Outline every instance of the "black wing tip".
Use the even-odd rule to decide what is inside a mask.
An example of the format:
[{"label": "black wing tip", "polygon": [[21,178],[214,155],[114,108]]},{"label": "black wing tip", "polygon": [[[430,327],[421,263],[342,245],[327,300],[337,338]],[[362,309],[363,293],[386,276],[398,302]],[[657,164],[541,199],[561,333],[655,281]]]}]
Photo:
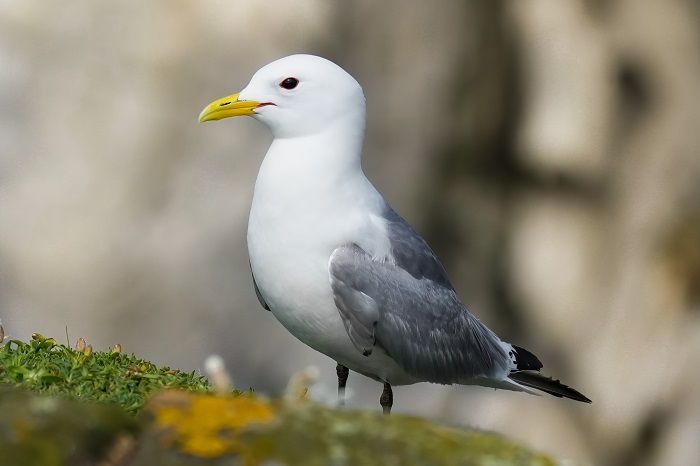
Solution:
[{"label": "black wing tip", "polygon": [[557,380],[545,376],[539,373],[527,371],[528,372],[514,372],[509,375],[509,378],[525,386],[537,389],[554,396],[561,398],[566,398],[585,403],[592,403],[592,400],[587,397],[577,390],[566,385]]},{"label": "black wing tip", "polygon": [[514,359],[516,366],[517,370],[539,370],[544,366],[540,361],[534,354],[523,348],[515,345],[511,345],[514,351]]}]

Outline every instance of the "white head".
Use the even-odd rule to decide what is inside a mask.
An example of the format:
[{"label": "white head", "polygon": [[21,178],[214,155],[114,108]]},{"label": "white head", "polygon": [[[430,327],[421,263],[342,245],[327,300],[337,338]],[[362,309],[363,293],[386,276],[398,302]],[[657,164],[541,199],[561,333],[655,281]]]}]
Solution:
[{"label": "white head", "polygon": [[291,138],[307,136],[327,131],[333,128],[344,128],[364,131],[365,117],[365,99],[361,88],[356,80],[336,64],[323,58],[311,55],[293,55],[275,61],[265,66],[256,72],[247,86],[239,93],[228,96],[211,103],[200,114],[200,122],[223,119],[232,116],[249,115],[267,125],[272,131],[275,138]]}]

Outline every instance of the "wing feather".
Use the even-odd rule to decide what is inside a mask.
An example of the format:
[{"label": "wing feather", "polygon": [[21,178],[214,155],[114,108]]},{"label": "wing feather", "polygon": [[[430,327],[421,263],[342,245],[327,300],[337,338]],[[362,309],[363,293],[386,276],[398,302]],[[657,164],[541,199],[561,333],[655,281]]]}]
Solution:
[{"label": "wing feather", "polygon": [[[349,335],[356,347],[366,355],[373,346],[379,346],[409,374],[436,383],[456,383],[476,377],[490,377],[507,369],[509,360],[497,336],[486,327],[466,309],[449,283],[440,264],[418,264],[410,270],[393,261],[375,259],[358,246],[353,244],[339,247],[333,252],[329,264],[330,279],[335,301]],[[417,250],[424,257],[435,257],[429,250]],[[404,248],[403,260],[409,260],[410,248]],[[424,272],[433,274],[431,278],[424,276]]]},{"label": "wing feather", "polygon": [[253,281],[255,293],[258,300],[261,305],[265,310],[270,311],[269,305],[267,303],[261,293],[258,286],[254,275],[252,272],[252,265],[251,268],[251,274]]}]

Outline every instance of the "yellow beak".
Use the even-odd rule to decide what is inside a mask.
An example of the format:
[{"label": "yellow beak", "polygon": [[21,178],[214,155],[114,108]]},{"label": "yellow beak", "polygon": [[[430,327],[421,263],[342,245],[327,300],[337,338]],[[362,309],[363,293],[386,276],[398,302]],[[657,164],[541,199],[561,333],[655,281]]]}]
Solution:
[{"label": "yellow beak", "polygon": [[261,103],[253,100],[238,100],[239,94],[237,93],[232,95],[221,98],[211,103],[203,109],[199,116],[199,123],[207,121],[218,120],[230,117],[244,115],[251,115],[255,113],[254,110]]}]

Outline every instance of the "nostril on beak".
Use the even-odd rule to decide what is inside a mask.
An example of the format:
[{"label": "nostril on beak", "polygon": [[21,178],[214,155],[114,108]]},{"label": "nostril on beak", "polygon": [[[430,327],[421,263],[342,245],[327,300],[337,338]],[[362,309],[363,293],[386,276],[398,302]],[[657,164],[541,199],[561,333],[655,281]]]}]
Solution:
[{"label": "nostril on beak", "polygon": [[226,103],[222,103],[218,106],[223,107],[231,104],[231,102],[224,102]]}]

